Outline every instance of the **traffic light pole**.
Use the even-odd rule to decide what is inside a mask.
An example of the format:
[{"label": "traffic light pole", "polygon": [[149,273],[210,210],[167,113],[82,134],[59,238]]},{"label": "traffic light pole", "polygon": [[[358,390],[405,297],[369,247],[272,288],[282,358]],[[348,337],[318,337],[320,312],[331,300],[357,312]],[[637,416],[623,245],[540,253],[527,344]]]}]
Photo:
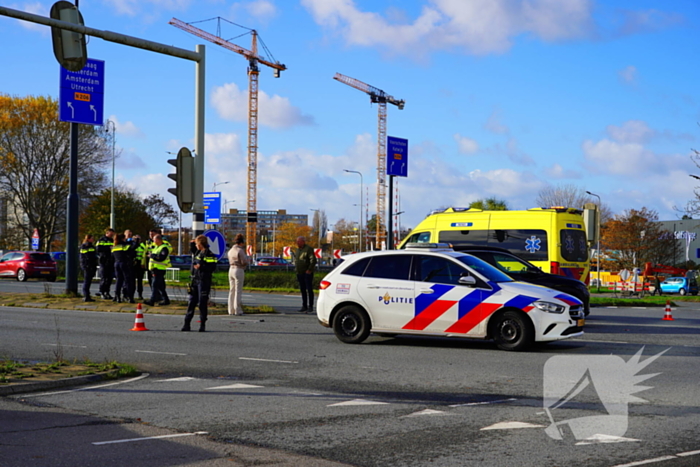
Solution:
[{"label": "traffic light pole", "polygon": [[204,111],[205,107],[205,46],[200,44],[196,46],[196,51],[202,59],[196,63],[195,90],[195,123],[194,134],[195,138],[194,183],[194,198],[193,221],[192,228],[193,234],[193,238],[204,233],[204,208],[203,201],[204,179],[204,165],[205,117]]}]

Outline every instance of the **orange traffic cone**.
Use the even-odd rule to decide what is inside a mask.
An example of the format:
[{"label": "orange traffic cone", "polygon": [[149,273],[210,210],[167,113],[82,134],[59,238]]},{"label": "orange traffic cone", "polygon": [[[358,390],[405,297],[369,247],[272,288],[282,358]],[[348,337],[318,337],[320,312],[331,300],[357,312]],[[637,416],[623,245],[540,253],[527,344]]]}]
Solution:
[{"label": "orange traffic cone", "polygon": [[142,309],[141,304],[142,303],[138,303],[137,306],[134,328],[131,329],[131,331],[147,331],[149,330],[145,327],[143,315],[141,309]]},{"label": "orange traffic cone", "polygon": [[667,304],[666,304],[664,317],[661,319],[664,320],[672,321],[675,319],[673,319],[669,300],[667,300]]}]

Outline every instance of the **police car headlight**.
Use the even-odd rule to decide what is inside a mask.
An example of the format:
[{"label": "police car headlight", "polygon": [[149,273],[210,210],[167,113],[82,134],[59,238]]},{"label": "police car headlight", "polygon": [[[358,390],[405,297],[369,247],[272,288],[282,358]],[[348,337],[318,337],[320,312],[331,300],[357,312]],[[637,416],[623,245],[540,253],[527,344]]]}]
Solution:
[{"label": "police car headlight", "polygon": [[560,305],[555,303],[542,301],[537,301],[532,304],[537,307],[539,310],[550,313],[561,314],[565,312],[565,306]]}]

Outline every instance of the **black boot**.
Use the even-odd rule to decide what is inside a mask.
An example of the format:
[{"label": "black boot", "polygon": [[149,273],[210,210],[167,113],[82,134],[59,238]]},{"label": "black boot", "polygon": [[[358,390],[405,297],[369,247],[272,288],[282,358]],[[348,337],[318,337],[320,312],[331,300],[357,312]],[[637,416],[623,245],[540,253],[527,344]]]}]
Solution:
[{"label": "black boot", "polygon": [[187,331],[191,331],[190,325],[190,321],[186,320],[185,321],[185,322],[181,330],[181,331],[185,332]]},{"label": "black boot", "polygon": [[135,299],[132,297],[134,296],[130,297],[129,298],[129,303],[134,304],[136,303]]},{"label": "black boot", "polygon": [[206,331],[205,322],[201,322],[199,329],[199,332],[204,332]]},{"label": "black boot", "polygon": [[86,295],[83,300],[85,302],[93,302],[94,300],[88,295]]}]

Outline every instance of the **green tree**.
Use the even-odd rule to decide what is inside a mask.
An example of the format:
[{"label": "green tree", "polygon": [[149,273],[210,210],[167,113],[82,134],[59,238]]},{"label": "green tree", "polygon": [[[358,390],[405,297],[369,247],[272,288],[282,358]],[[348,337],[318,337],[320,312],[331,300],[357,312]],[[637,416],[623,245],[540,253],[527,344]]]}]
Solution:
[{"label": "green tree", "polygon": [[[134,192],[122,187],[116,187],[114,195],[115,217],[116,224],[113,228],[119,233],[127,229],[132,230],[134,234],[140,234],[143,239],[148,238],[148,230],[161,227],[149,213],[146,206],[139,196]],[[86,234],[90,233],[99,238],[109,226],[110,222],[111,202],[111,189],[105,189],[81,212],[80,221],[80,234],[81,238]]]},{"label": "green tree", "polygon": [[[37,97],[31,96],[23,98],[0,94],[0,191],[8,200],[8,227],[20,231],[28,243],[36,227],[41,237],[41,249],[46,250],[56,237],[64,234],[66,225],[66,201],[69,190],[70,124],[57,120],[58,102],[50,97]],[[81,199],[104,188],[104,166],[112,159],[104,128],[97,126],[79,125],[78,170],[78,186]],[[16,249],[25,245],[13,245]]]},{"label": "green tree", "polygon": [[179,217],[178,213],[170,203],[166,202],[164,198],[159,194],[152,194],[145,198],[143,202],[146,208],[146,212],[153,218],[157,226],[162,227],[168,226],[172,227],[178,225]]},{"label": "green tree", "polygon": [[509,209],[505,200],[500,200],[494,197],[490,197],[485,199],[480,199],[472,202],[469,206],[470,209],[477,209],[493,211],[501,211]]}]

